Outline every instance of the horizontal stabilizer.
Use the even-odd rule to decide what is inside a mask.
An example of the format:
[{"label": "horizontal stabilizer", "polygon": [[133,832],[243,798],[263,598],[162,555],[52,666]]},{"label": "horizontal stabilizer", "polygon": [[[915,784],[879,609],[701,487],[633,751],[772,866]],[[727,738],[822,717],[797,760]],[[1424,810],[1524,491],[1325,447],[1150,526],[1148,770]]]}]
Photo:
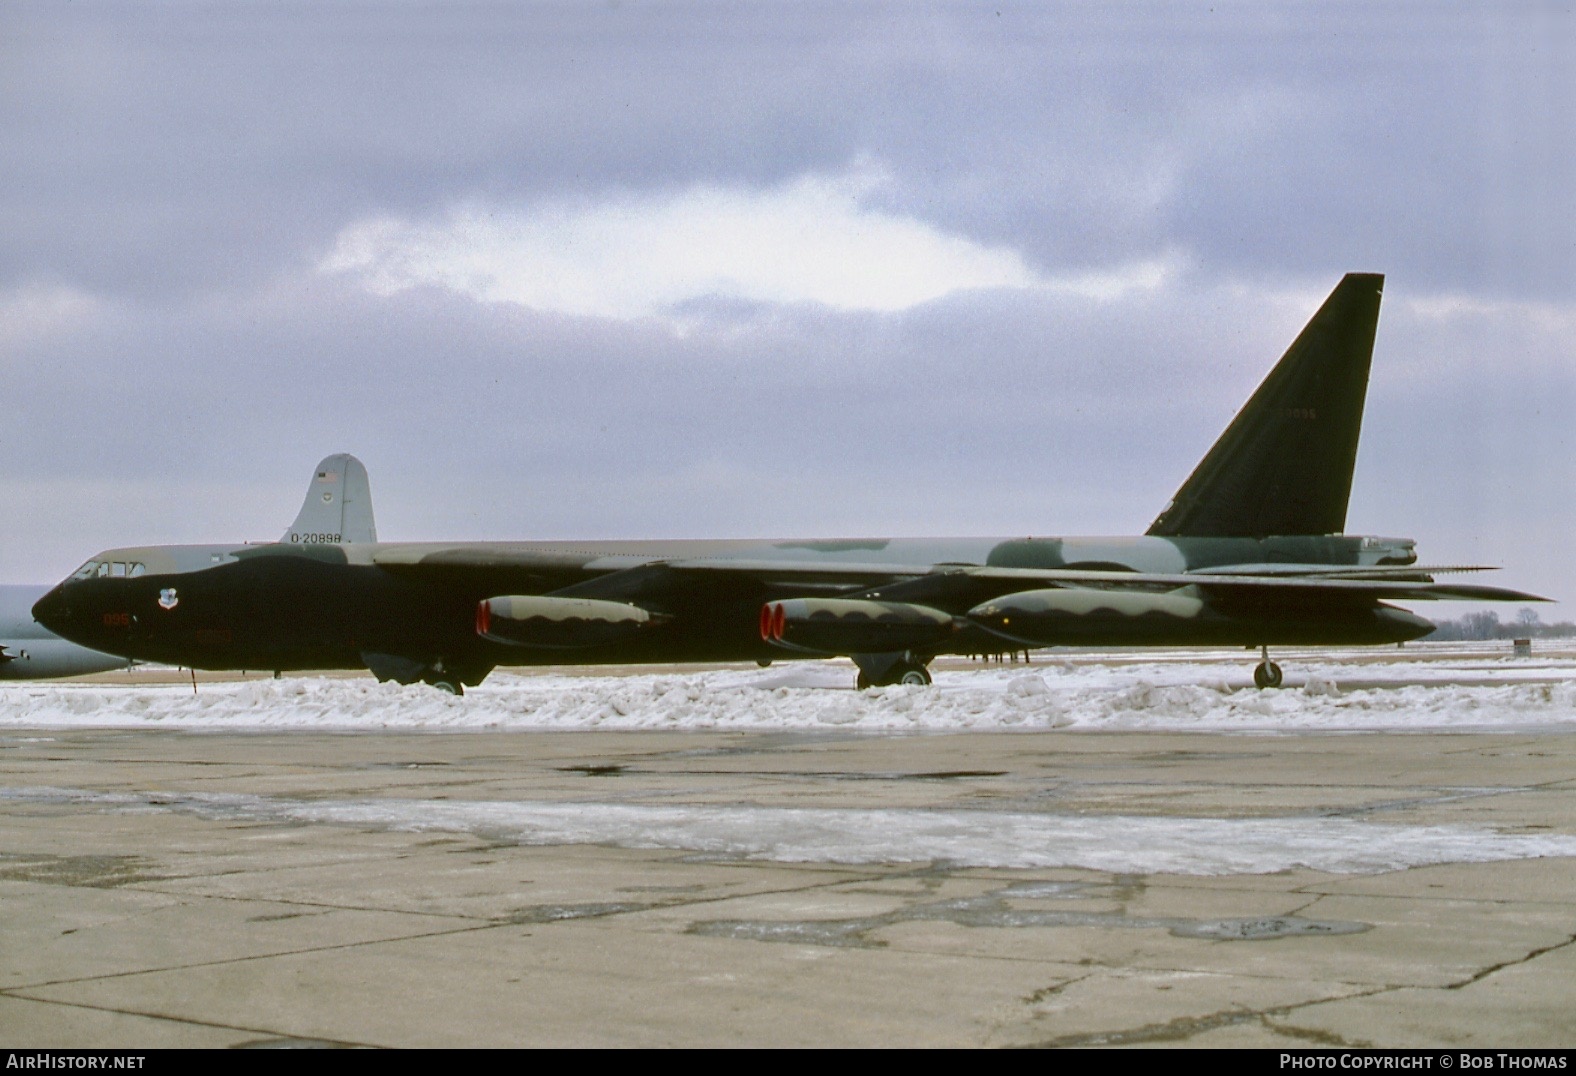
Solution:
[{"label": "horizontal stabilizer", "polygon": [[1071,571],[1003,568],[970,569],[972,577],[1009,582],[1021,581],[1025,590],[1035,586],[1094,587],[1117,591],[1137,591],[1160,588],[1196,587],[1203,594],[1270,601],[1291,599],[1336,602],[1373,602],[1383,600],[1447,600],[1545,602],[1551,599],[1507,588],[1406,579],[1329,577],[1322,574],[1294,576],[1234,575],[1197,572],[1175,574]]},{"label": "horizontal stabilizer", "polygon": [[1490,566],[1462,565],[1435,566],[1431,565],[1379,566],[1367,566],[1292,564],[1242,564],[1192,569],[1189,574],[1203,576],[1223,575],[1246,576],[1357,579],[1423,582],[1431,582],[1433,576],[1499,570]]}]

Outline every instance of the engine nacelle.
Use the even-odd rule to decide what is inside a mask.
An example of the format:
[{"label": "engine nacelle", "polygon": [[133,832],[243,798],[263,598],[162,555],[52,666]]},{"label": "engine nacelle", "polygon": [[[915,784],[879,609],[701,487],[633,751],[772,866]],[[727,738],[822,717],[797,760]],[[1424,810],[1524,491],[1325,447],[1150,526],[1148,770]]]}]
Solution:
[{"label": "engine nacelle", "polygon": [[476,611],[476,630],[478,635],[491,641],[515,646],[549,648],[581,648],[625,640],[667,619],[641,607],[621,602],[579,598],[510,595],[489,598],[479,602]]},{"label": "engine nacelle", "polygon": [[1085,588],[1054,588],[1011,593],[983,603],[966,613],[968,620],[1006,638],[1038,645],[1074,644],[1091,637],[1104,637],[1115,628],[1123,637],[1139,643],[1152,636],[1169,638],[1195,624],[1206,615],[1206,603],[1191,587],[1167,592],[1150,592]]},{"label": "engine nacelle", "polygon": [[854,599],[808,598],[769,602],[762,607],[760,621],[761,639],[783,648],[830,655],[842,655],[920,650],[936,645],[951,636],[958,626],[950,614],[922,605]]},{"label": "engine nacelle", "polygon": [[985,602],[968,612],[967,620],[997,635],[1030,646],[1077,645],[1228,645],[1235,646],[1357,644],[1383,644],[1419,638],[1433,629],[1433,624],[1406,611],[1383,604],[1329,604],[1309,607],[1298,617],[1277,610],[1221,608],[1211,604],[1192,586],[1165,592],[1154,592],[1084,588],[1045,589],[1013,593]]}]

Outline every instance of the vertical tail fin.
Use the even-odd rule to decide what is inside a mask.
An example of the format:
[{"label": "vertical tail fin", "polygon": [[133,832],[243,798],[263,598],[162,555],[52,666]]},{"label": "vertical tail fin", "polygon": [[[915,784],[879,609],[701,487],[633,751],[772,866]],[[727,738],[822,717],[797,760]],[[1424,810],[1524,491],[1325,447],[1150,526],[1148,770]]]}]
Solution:
[{"label": "vertical tail fin", "polygon": [[376,542],[376,535],[368,474],[363,464],[350,454],[336,454],[323,459],[316,468],[300,513],[280,541],[289,544],[328,544]]},{"label": "vertical tail fin", "polygon": [[1155,536],[1248,537],[1337,534],[1344,530],[1384,278],[1379,274],[1346,274],[1147,532]]}]

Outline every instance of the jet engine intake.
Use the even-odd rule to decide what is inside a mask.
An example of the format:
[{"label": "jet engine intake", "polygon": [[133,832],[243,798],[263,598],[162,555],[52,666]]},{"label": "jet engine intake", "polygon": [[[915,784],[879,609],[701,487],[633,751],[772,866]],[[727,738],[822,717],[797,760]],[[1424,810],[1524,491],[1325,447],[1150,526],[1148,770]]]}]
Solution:
[{"label": "jet engine intake", "polygon": [[476,633],[487,640],[514,646],[567,649],[593,646],[625,640],[665,620],[661,615],[628,603],[580,598],[509,595],[489,598],[478,603],[476,611]]},{"label": "jet engine intake", "polygon": [[950,613],[916,604],[853,599],[808,598],[769,602],[762,607],[760,618],[761,639],[785,649],[831,655],[895,652],[926,649],[947,639],[958,627]]}]

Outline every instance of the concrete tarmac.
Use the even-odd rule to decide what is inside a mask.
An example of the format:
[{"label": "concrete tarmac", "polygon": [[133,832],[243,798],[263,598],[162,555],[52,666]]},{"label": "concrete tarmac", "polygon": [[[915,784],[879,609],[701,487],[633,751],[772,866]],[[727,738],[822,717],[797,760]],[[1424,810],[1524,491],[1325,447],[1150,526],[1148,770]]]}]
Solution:
[{"label": "concrete tarmac", "polygon": [[522,844],[486,828],[402,829],[385,821],[314,818],[266,806],[368,801],[452,807],[486,803],[633,805],[1044,812],[1048,821],[1105,816],[1214,819],[1351,818],[1410,826],[1487,827],[1506,834],[1576,835],[1576,736],[1560,732],[1513,734],[1229,735],[1059,732],[888,736],[675,732],[356,734],[59,730],[0,733],[0,1044],[10,1047],[873,1046],[1572,1047],[1576,1036],[1576,858],[1440,864],[1377,873],[1121,874],[1082,868],[968,868],[928,863],[789,862],[634,842]]}]

